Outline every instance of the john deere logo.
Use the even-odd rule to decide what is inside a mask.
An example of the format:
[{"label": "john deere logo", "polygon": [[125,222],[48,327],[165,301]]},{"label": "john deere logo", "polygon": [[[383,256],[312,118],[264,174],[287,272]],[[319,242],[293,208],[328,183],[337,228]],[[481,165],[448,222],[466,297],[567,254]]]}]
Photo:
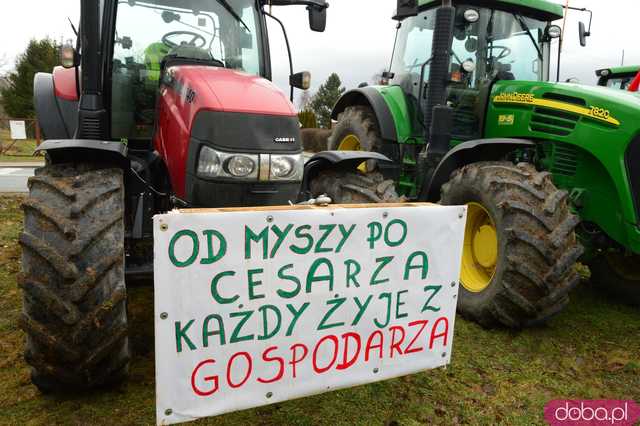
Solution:
[{"label": "john deere logo", "polygon": [[513,114],[510,114],[506,115],[499,115],[498,124],[501,126],[513,126],[515,121],[515,118]]},{"label": "john deere logo", "polygon": [[296,142],[296,138],[292,137],[276,137],[275,139],[274,137],[274,142],[278,144],[291,144]]}]

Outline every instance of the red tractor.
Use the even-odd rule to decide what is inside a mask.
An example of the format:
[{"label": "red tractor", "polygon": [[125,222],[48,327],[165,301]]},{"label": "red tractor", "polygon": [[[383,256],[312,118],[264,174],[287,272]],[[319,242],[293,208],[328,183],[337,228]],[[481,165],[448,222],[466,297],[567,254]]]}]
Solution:
[{"label": "red tractor", "polygon": [[[334,166],[354,167],[377,154],[328,153],[311,160],[305,170],[297,114],[288,98],[272,84],[266,21],[270,6],[307,5],[312,31],[324,31],[327,5],[325,0],[81,0],[81,21],[76,49],[63,49],[63,68],[56,68],[52,74],[38,74],[35,79],[35,103],[39,121],[48,140],[38,149],[46,152],[46,163],[29,182],[30,196],[24,203],[25,223],[20,239],[22,248],[24,311],[20,324],[27,334],[26,358],[32,369],[32,381],[42,390],[89,388],[121,380],[127,373],[129,358],[125,278],[148,277],[153,271],[152,215],[175,208],[277,205],[307,197],[313,177]],[[309,88],[309,73],[291,74],[291,88]]]}]

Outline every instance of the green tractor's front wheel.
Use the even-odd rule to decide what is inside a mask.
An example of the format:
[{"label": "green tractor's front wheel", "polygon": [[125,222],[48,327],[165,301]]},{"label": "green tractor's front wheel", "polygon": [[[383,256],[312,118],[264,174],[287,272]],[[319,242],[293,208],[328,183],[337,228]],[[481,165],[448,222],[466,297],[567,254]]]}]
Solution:
[{"label": "green tractor's front wheel", "polygon": [[601,290],[626,303],[636,306],[640,306],[640,255],[626,255],[621,252],[608,252],[599,256],[589,265],[591,272],[591,281],[595,283]]},{"label": "green tractor's front wheel", "polygon": [[574,265],[583,250],[577,242],[574,229],[580,220],[569,211],[566,192],[557,190],[548,173],[541,173],[529,164],[515,165],[509,162],[482,162],[468,165],[454,172],[450,181],[443,186],[441,205],[468,205],[468,213],[462,261],[458,310],[466,317],[486,326],[504,325],[514,329],[543,323],[562,310],[568,302],[568,293],[579,281]]},{"label": "green tractor's front wheel", "polygon": [[[338,122],[328,140],[328,150],[341,151],[359,151],[380,152],[382,144],[382,138],[375,113],[369,106],[349,106],[338,116]],[[375,161],[370,161],[362,164],[359,168],[361,172],[366,173],[372,171],[375,167]]]}]

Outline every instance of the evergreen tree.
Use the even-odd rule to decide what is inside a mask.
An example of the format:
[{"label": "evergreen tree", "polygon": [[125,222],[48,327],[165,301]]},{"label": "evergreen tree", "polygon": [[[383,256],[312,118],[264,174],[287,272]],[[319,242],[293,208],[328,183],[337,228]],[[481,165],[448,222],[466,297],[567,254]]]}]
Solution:
[{"label": "evergreen tree", "polygon": [[331,124],[331,112],[334,106],[346,89],[342,85],[340,78],[336,73],[332,73],[328,78],[324,84],[320,86],[318,91],[311,100],[310,104],[311,110],[315,113],[319,125],[323,128],[330,128]]},{"label": "evergreen tree", "polygon": [[4,108],[5,112],[11,117],[18,118],[32,118],[35,114],[33,102],[33,85],[34,75],[39,72],[51,72],[54,67],[59,64],[58,48],[52,40],[48,39],[41,40],[31,40],[26,50],[16,61],[15,71],[7,74],[8,87],[0,89],[0,103]]}]

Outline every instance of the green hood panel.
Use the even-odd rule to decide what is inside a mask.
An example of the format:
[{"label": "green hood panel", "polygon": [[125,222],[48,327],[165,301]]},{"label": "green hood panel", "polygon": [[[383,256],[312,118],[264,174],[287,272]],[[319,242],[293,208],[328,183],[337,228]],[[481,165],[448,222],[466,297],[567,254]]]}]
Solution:
[{"label": "green hood panel", "polygon": [[[456,3],[467,4],[476,4],[491,7],[493,5],[504,8],[519,8],[528,9],[532,14],[550,21],[562,19],[564,15],[562,6],[547,0],[501,0],[489,1],[459,0],[461,1],[454,0],[454,6]],[[419,6],[425,6],[440,5],[442,0],[419,0]]]}]

